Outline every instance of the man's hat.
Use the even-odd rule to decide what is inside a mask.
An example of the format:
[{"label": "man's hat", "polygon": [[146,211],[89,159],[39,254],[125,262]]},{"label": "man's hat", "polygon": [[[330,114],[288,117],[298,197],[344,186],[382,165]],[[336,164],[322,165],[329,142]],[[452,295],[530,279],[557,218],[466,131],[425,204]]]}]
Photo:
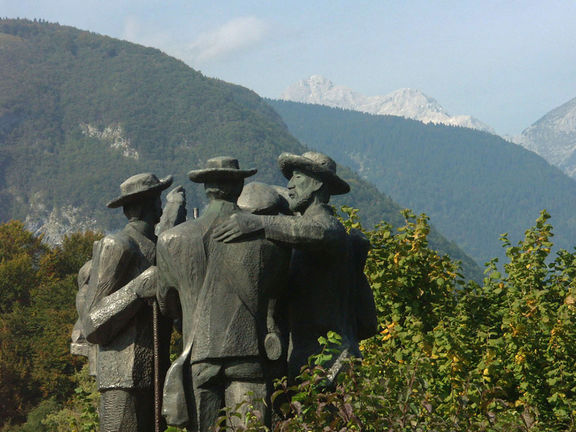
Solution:
[{"label": "man's hat", "polygon": [[204,169],[193,170],[188,173],[190,180],[197,183],[206,183],[231,180],[242,180],[255,174],[258,171],[255,169],[241,170],[237,159],[231,157],[223,156],[221,157],[216,157],[208,160]]},{"label": "man's hat", "polygon": [[281,171],[286,178],[290,179],[294,170],[299,170],[316,175],[328,186],[329,193],[332,195],[347,194],[350,190],[350,186],[336,174],[336,165],[335,161],[326,155],[318,152],[307,152],[301,155],[302,156],[289,153],[283,153],[279,156],[278,161]]},{"label": "man's hat", "polygon": [[160,180],[153,174],[148,173],[141,173],[133,176],[124,181],[120,186],[121,192],[121,196],[111,201],[107,205],[108,208],[116,208],[137,200],[149,195],[156,193],[160,193],[171,185],[173,180],[173,176],[168,176]]},{"label": "man's hat", "polygon": [[287,189],[279,186],[266,184],[259,182],[250,182],[244,186],[241,194],[238,199],[237,203],[240,208],[255,214],[263,215],[290,214],[287,196]]}]

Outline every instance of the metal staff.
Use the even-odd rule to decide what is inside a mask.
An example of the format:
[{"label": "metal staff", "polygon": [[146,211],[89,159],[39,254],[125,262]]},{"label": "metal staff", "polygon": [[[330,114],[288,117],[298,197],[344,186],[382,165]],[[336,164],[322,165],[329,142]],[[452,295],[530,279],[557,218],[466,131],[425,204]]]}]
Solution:
[{"label": "metal staff", "polygon": [[159,330],[159,306],[155,299],[153,299],[152,307],[153,315],[153,345],[154,367],[154,373],[153,377],[154,387],[154,428],[155,432],[160,432],[161,426],[161,399],[160,390],[161,386],[160,379],[160,363]]}]

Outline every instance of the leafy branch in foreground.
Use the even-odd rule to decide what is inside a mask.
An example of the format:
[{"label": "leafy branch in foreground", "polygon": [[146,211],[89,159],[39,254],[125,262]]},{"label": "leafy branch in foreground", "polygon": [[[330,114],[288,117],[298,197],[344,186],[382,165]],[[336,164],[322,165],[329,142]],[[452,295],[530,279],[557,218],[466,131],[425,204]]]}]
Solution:
[{"label": "leafy branch in foreground", "polygon": [[[363,359],[350,362],[336,380],[330,375],[329,358],[338,352],[339,335],[331,333],[320,341],[323,351],[311,358],[295,385],[279,380],[273,397],[275,412],[274,432],[313,431],[507,431],[555,432],[575,430],[576,393],[576,253],[563,250],[551,257],[552,228],[548,223],[548,214],[543,212],[521,242],[513,246],[505,234],[502,238],[508,260],[502,267],[494,259],[487,264],[483,283],[464,282],[457,263],[429,248],[427,239],[429,228],[426,216],[416,216],[405,210],[405,225],[396,230],[384,223],[371,231],[365,231],[372,245],[365,270],[374,292],[379,322],[379,334],[361,343]],[[84,415],[91,416],[88,393],[77,393],[64,403],[64,410],[47,416],[44,423],[64,425],[68,420],[68,431]],[[219,424],[222,429],[227,416],[238,419],[237,431],[268,431],[259,412],[243,406],[225,412]],[[27,332],[31,324],[18,325],[9,315],[3,315],[2,339],[9,336],[13,349],[2,353],[0,360],[31,349],[24,338],[19,345],[14,332]],[[345,208],[345,226],[361,230],[355,209]],[[43,269],[66,269],[57,259],[41,258]],[[26,297],[36,305],[48,305],[41,295]],[[84,430],[96,430],[94,417],[90,417]],[[43,381],[45,387],[58,385],[48,374]],[[16,227],[0,228],[0,240]],[[46,256],[71,258],[62,251]],[[38,417],[52,407],[38,407]],[[10,428],[11,432],[26,430]],[[47,280],[44,272],[39,278]]]},{"label": "leafy branch in foreground", "polygon": [[[572,366],[576,355],[576,254],[560,250],[554,260],[550,260],[552,229],[544,211],[519,245],[512,246],[504,235],[503,242],[509,262],[499,271],[496,259],[487,264],[483,285],[463,281],[457,262],[430,249],[427,240],[429,229],[427,218],[404,211],[405,225],[397,230],[384,223],[366,233],[373,246],[368,259],[366,271],[375,295],[379,318],[380,334],[362,343],[363,361],[353,361],[332,387],[326,387],[327,370],[312,359],[296,386],[289,387],[285,380],[279,382],[276,397],[279,413],[272,431],[427,431],[565,431],[574,429],[576,372]],[[361,229],[355,209],[344,208],[347,228]],[[262,424],[253,421],[238,430],[255,431],[266,430]],[[333,335],[322,341],[327,346],[335,339]],[[326,360],[325,351],[315,358]]]}]

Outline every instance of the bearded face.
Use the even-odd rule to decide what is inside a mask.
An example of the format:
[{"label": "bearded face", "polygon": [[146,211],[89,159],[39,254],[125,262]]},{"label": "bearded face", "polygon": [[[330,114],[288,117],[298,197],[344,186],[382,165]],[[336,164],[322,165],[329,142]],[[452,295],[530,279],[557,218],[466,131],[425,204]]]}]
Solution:
[{"label": "bearded face", "polygon": [[318,179],[308,174],[298,170],[294,170],[291,178],[288,184],[289,207],[292,212],[296,212],[303,213],[313,201],[315,192],[319,190],[323,183]]}]

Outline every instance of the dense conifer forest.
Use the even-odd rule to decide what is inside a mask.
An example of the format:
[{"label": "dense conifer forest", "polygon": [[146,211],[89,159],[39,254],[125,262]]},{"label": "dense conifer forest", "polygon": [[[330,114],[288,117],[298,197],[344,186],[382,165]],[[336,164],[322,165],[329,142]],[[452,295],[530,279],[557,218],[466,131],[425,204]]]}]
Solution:
[{"label": "dense conifer forest", "polygon": [[480,264],[493,257],[506,258],[498,243],[500,234],[510,233],[512,240],[519,240],[525,227],[544,209],[549,212],[556,230],[556,244],[568,249],[573,247],[576,234],[576,182],[540,157],[518,145],[506,141],[498,136],[466,128],[429,124],[392,116],[378,116],[323,106],[281,101],[269,101],[271,105],[282,117],[291,132],[305,145],[334,155],[337,161],[354,169],[401,205],[428,214],[439,230],[459,245]]}]

